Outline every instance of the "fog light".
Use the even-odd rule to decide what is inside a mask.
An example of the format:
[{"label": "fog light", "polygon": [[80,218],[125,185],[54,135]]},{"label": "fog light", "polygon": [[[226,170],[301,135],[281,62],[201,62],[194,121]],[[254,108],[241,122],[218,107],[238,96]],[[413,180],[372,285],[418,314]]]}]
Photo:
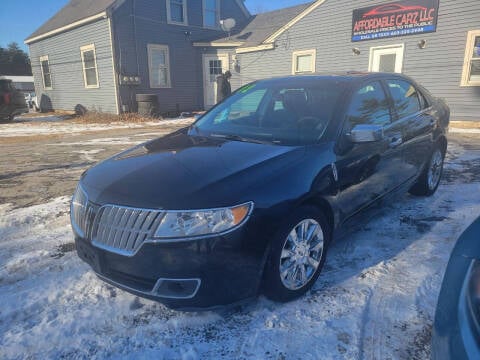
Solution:
[{"label": "fog light", "polygon": [[189,299],[194,297],[198,291],[201,283],[201,279],[159,279],[156,284],[154,288],[153,293],[158,296],[163,298],[180,299]]}]

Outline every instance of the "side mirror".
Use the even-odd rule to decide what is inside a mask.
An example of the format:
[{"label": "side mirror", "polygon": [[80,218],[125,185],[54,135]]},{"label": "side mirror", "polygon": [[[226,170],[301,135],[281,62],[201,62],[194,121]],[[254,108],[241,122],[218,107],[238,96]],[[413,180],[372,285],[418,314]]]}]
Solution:
[{"label": "side mirror", "polygon": [[350,133],[346,135],[352,143],[358,143],[375,142],[379,141],[383,139],[383,126],[379,125],[374,125],[361,124],[354,126]]}]

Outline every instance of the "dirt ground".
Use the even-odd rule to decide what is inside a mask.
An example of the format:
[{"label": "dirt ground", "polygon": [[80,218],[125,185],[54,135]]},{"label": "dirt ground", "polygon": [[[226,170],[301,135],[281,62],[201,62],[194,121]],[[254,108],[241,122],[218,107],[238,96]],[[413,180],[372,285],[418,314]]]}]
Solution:
[{"label": "dirt ground", "polygon": [[171,132],[183,126],[174,124],[149,126],[139,128],[101,130],[94,132],[53,134],[43,133],[36,135],[2,137],[0,132],[0,146],[1,150],[0,169],[0,204],[11,203],[16,208],[24,207],[44,203],[55,197],[72,194],[80,175],[87,169],[96,163],[132,146]]},{"label": "dirt ground", "polygon": [[[93,132],[55,133],[42,133],[26,136],[16,136],[2,137],[0,123],[0,140],[2,156],[0,160],[0,204],[10,203],[16,208],[41,204],[60,196],[72,194],[80,175],[87,169],[96,163],[132,146],[171,132],[185,125],[184,123],[177,124],[170,122],[166,124],[149,125],[139,128],[115,129],[103,129]],[[450,133],[449,138],[451,143],[456,143],[469,150],[480,150],[480,133]],[[474,162],[469,163],[469,170],[461,175],[467,183],[480,175],[480,163]],[[448,180],[451,175],[447,169],[444,175],[444,180]]]}]

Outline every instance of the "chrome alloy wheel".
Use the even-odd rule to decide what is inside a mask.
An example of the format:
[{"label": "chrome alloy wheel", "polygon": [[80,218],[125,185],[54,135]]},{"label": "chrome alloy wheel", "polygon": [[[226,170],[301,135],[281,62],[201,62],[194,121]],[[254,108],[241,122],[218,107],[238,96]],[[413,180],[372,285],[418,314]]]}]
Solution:
[{"label": "chrome alloy wheel", "polygon": [[320,264],[324,247],[324,238],[322,229],[320,225],[316,220],[310,219],[306,219],[297,224],[291,231],[285,240],[280,257],[280,265],[279,267],[281,283],[288,289],[294,291],[304,287],[314,276]]},{"label": "chrome alloy wheel", "polygon": [[427,179],[429,190],[434,190],[437,186],[440,180],[443,164],[443,156],[441,150],[437,148],[432,155],[429,166],[428,172]]}]

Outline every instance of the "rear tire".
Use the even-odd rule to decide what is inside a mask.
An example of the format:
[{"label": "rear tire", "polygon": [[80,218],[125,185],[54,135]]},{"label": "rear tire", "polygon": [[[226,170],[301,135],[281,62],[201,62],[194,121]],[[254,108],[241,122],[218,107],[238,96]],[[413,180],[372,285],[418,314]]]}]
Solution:
[{"label": "rear tire", "polygon": [[317,208],[312,206],[304,206],[297,209],[284,223],[273,240],[270,250],[264,274],[264,294],[273,301],[285,302],[295,299],[306,293],[313,285],[317,279],[325,262],[327,247],[330,241],[331,233],[330,228],[323,213]]},{"label": "rear tire", "polygon": [[418,177],[417,181],[409,191],[412,195],[419,196],[430,196],[434,194],[439,186],[443,171],[443,166],[444,162],[445,154],[441,147],[438,145],[436,145],[432,152],[428,162],[419,178]]}]

